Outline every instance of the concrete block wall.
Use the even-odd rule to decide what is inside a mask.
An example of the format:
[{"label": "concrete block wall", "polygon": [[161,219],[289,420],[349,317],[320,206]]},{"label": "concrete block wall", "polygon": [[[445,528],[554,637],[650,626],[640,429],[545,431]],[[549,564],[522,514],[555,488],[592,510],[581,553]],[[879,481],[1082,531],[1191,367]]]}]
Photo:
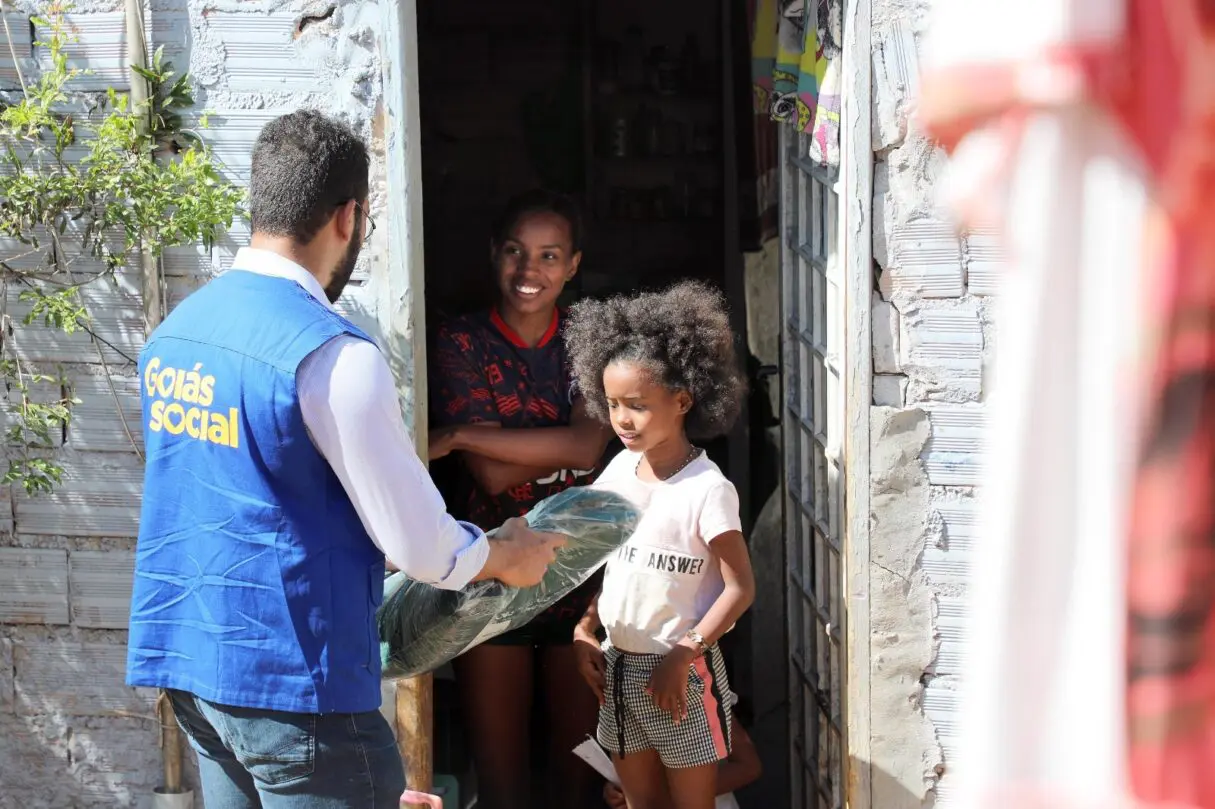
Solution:
[{"label": "concrete block wall", "polygon": [[[85,289],[97,332],[116,348],[105,348],[105,367],[88,335],[65,335],[19,326],[17,345],[23,361],[35,366],[63,366],[81,402],[56,454],[66,478],[53,494],[34,498],[0,486],[0,809],[78,809],[146,806],[162,775],[153,692],[123,686],[127,619],[142,475],[140,462],[122,421],[139,441],[138,385],[131,362],[144,341],[138,275],[124,272],[115,286],[101,284]],[[380,52],[382,8],[376,3],[345,0],[151,0],[148,21],[150,48],[164,44],[167,59],[193,73],[196,89],[195,127],[203,111],[210,111],[210,128],[201,130],[233,182],[247,182],[251,146],[262,124],[281,113],[306,105],[338,115],[374,146],[372,212],[383,213],[386,197],[384,157],[386,112],[381,102]],[[77,40],[70,48],[73,64],[93,70],[75,88],[83,94],[128,86],[121,0],[77,0],[71,18]],[[240,223],[212,250],[193,247],[170,250],[163,261],[173,304],[227,265],[248,231]],[[355,319],[378,334],[377,290],[388,270],[383,255],[385,220],[381,224],[342,306]],[[38,4],[29,0],[7,15],[24,76],[33,76],[45,55],[31,46],[28,18]],[[0,47],[0,91],[20,91],[8,47]],[[193,781],[192,756],[188,755],[188,780]],[[19,310],[14,291],[9,313]]]},{"label": "concrete block wall", "polygon": [[917,47],[928,21],[930,3],[917,0],[873,0],[873,149],[875,154],[873,228],[875,279],[872,310],[874,378],[871,440],[872,748],[875,769],[873,807],[907,809],[947,803],[956,752],[957,686],[965,650],[960,629],[967,609],[969,562],[975,539],[976,494],[983,449],[985,378],[993,346],[992,303],[1000,257],[989,234],[958,234],[940,207],[938,184],[946,158],[917,131],[912,114],[918,79]]}]

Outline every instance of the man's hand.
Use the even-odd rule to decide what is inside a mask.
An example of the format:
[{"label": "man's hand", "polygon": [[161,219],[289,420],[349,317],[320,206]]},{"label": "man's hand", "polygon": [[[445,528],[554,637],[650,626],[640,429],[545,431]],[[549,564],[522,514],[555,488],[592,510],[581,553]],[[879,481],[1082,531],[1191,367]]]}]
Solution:
[{"label": "man's hand", "polygon": [[557,549],[567,544],[568,539],[563,535],[533,531],[523,518],[514,518],[505,522],[489,543],[490,550],[487,562],[477,580],[496,579],[507,585],[517,587],[531,587],[540,583],[549,566],[555,561]]},{"label": "man's hand", "polygon": [[604,705],[605,675],[605,666],[604,655],[597,638],[580,623],[575,629],[573,638],[578,669],[581,675],[595,694],[600,705]]}]

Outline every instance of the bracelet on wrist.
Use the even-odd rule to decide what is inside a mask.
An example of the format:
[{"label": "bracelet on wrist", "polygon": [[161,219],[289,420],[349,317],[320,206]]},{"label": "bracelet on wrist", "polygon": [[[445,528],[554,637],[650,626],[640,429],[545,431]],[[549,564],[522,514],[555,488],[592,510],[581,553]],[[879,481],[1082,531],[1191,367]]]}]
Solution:
[{"label": "bracelet on wrist", "polygon": [[693,629],[686,632],[684,638],[694,644],[694,650],[698,657],[704,655],[708,649],[708,645],[705,640],[702,634]]}]

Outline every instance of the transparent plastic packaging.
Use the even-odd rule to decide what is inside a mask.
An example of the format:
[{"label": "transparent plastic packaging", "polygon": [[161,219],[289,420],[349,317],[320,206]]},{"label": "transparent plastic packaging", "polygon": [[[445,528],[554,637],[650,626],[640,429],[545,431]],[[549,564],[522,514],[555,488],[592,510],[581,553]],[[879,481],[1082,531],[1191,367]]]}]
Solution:
[{"label": "transparent plastic packaging", "polygon": [[570,488],[537,504],[525,517],[534,530],[563,534],[569,538],[539,585],[528,588],[511,587],[496,581],[476,582],[458,591],[442,590],[411,579],[399,572],[385,579],[384,600],[377,614],[384,678],[391,679],[416,676],[434,670],[478,644],[524,625],[585,582],[630,537],[641,515],[637,507],[622,496],[593,486]]}]

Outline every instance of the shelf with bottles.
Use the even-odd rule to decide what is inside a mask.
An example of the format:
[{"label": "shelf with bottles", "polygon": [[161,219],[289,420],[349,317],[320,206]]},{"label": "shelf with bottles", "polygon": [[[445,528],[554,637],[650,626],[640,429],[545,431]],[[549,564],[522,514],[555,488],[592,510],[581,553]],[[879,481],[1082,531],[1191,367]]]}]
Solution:
[{"label": "shelf with bottles", "polygon": [[595,220],[612,223],[639,223],[670,222],[688,224],[714,222],[721,214],[721,189],[714,183],[703,183],[691,173],[681,173],[669,184],[636,187],[612,186],[599,187],[590,200],[592,214]]},{"label": "shelf with bottles", "polygon": [[647,42],[642,26],[632,25],[627,27],[618,41],[601,35],[593,41],[591,88],[595,97],[646,101],[650,103],[683,102],[720,102],[718,77],[711,61],[704,59],[696,34],[688,32],[678,49],[665,42]]},{"label": "shelf with bottles", "polygon": [[600,110],[596,116],[597,134],[593,156],[597,162],[638,161],[667,163],[680,162],[695,162],[708,163],[719,160],[721,143],[719,122],[702,122],[666,113],[656,107],[643,104],[632,110]]}]

